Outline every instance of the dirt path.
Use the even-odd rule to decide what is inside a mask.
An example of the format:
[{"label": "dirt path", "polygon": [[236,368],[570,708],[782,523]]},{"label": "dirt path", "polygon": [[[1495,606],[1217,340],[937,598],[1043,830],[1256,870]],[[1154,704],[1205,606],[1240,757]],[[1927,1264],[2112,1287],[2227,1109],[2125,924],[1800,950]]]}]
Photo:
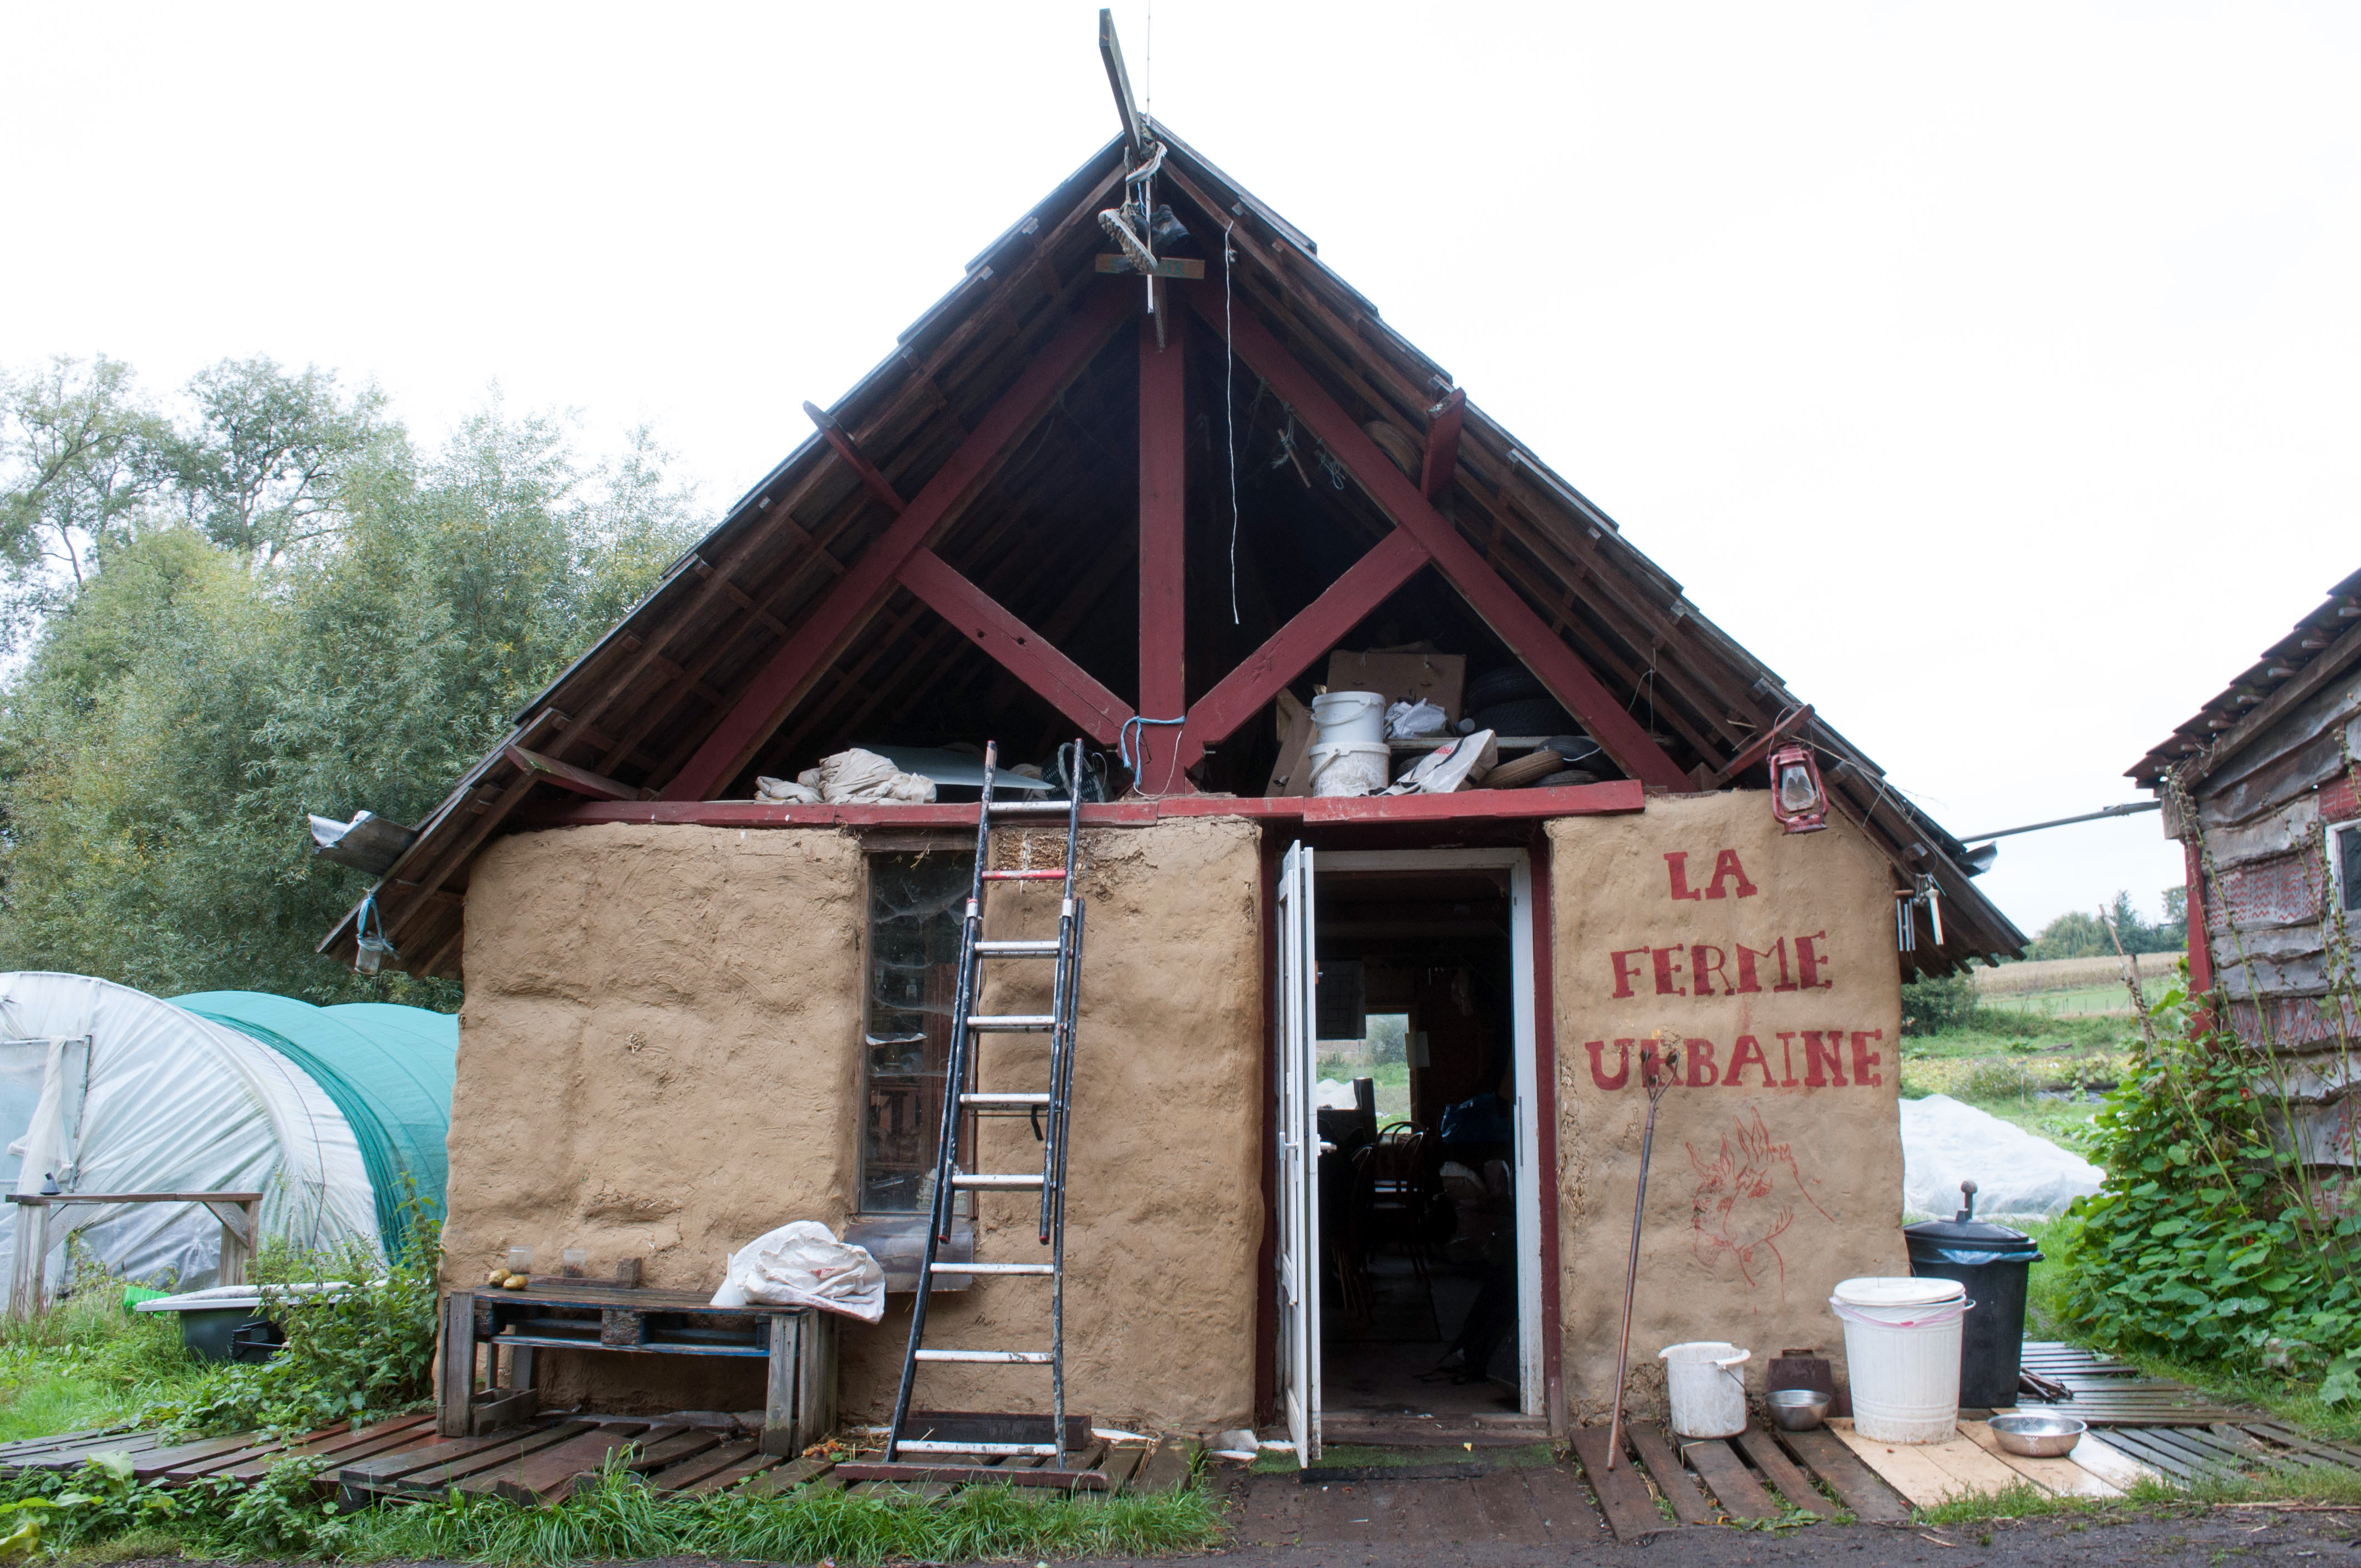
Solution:
[{"label": "dirt path", "polygon": [[1750,1568],[1759,1564],[1870,1568],[1884,1564],[1955,1564],[1959,1568],[2103,1568],[2107,1565],[2179,1563],[2328,1568],[2361,1563],[2361,1509],[2312,1515],[2220,1508],[2202,1516],[2081,1524],[2029,1521],[1948,1529],[1822,1525],[1773,1534],[1717,1526],[1670,1531],[1633,1547],[1613,1543],[1519,1545],[1472,1541],[1241,1547],[1216,1554],[1222,1564],[1246,1568],[1419,1568],[1444,1563],[1482,1564],[1486,1568],[1563,1568],[1568,1564],[1631,1565],[1634,1568]]}]

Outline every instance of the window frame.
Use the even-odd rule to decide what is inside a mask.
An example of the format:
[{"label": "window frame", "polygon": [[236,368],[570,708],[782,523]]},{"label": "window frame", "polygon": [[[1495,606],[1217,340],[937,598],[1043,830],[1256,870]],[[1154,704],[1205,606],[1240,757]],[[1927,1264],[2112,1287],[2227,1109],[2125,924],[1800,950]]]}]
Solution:
[{"label": "window frame", "polygon": [[[862,860],[858,1015],[855,1034],[860,1075],[855,1098],[855,1166],[851,1215],[862,1221],[907,1222],[923,1229],[927,1210],[873,1207],[870,1184],[873,1047],[872,1009],[875,1003],[873,966],[878,959],[874,915],[876,858],[891,854],[964,855],[972,868],[973,837],[954,830],[901,829],[867,832],[858,836]],[[953,1216],[962,1219],[972,1218],[972,1194],[954,1193]],[[922,1127],[921,1141],[932,1141],[936,1134]],[[962,1121],[956,1135],[963,1139],[969,1135]]]}]

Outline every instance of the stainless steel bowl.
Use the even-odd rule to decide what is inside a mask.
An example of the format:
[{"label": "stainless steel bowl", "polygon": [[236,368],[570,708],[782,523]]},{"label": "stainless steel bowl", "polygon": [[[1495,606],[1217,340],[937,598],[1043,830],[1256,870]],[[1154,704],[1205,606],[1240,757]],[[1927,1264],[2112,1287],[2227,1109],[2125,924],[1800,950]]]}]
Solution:
[{"label": "stainless steel bowl", "polygon": [[1772,1420],[1784,1431],[1804,1431],[1821,1427],[1832,1404],[1828,1394],[1810,1389],[1779,1389],[1768,1392],[1765,1397],[1766,1408]]},{"label": "stainless steel bowl", "polygon": [[1988,1423],[2002,1447],[2012,1453],[2031,1457],[2058,1457],[2069,1453],[2087,1430],[2087,1423],[2076,1418],[2047,1413],[2017,1413],[1993,1416]]}]

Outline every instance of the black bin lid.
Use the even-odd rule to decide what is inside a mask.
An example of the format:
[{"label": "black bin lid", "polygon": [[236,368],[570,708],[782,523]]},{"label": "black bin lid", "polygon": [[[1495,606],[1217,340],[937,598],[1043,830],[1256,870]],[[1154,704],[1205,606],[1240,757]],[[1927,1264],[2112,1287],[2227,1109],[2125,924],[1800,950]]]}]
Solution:
[{"label": "black bin lid", "polygon": [[1961,1183],[1965,1204],[1951,1220],[1930,1220],[1903,1228],[1913,1257],[1969,1264],[2005,1260],[2042,1261],[2037,1244],[2028,1234],[2011,1228],[1973,1218],[1975,1182]]}]

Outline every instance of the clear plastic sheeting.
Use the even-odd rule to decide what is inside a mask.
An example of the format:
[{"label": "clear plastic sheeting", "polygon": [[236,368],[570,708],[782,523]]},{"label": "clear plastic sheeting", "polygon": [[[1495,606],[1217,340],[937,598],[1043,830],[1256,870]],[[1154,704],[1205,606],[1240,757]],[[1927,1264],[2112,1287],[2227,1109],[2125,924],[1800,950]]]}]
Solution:
[{"label": "clear plastic sheeting", "polygon": [[[20,971],[0,973],[0,1102],[17,1193],[38,1193],[49,1176],[68,1192],[259,1191],[261,1234],[320,1246],[357,1239],[375,1252],[379,1246],[375,1196],[353,1129],[326,1093],[294,1062],[248,1036],[135,990],[86,976]],[[53,1221],[45,1273],[52,1291],[65,1284],[69,1237],[116,1275],[187,1290],[216,1285],[222,1223],[197,1205],[150,1203],[61,1208]],[[13,1257],[19,1205],[2,1204],[0,1257]],[[39,1085],[28,1109],[23,1090]]]},{"label": "clear plastic sheeting", "polygon": [[2070,1152],[1979,1109],[1940,1094],[1900,1101],[1900,1127],[1905,1166],[1903,1202],[1906,1212],[1949,1217],[1961,1207],[1960,1182],[1973,1179],[1979,1186],[1976,1205],[1979,1219],[2048,1219],[2060,1215],[2074,1198],[2097,1192],[2105,1173]]}]

